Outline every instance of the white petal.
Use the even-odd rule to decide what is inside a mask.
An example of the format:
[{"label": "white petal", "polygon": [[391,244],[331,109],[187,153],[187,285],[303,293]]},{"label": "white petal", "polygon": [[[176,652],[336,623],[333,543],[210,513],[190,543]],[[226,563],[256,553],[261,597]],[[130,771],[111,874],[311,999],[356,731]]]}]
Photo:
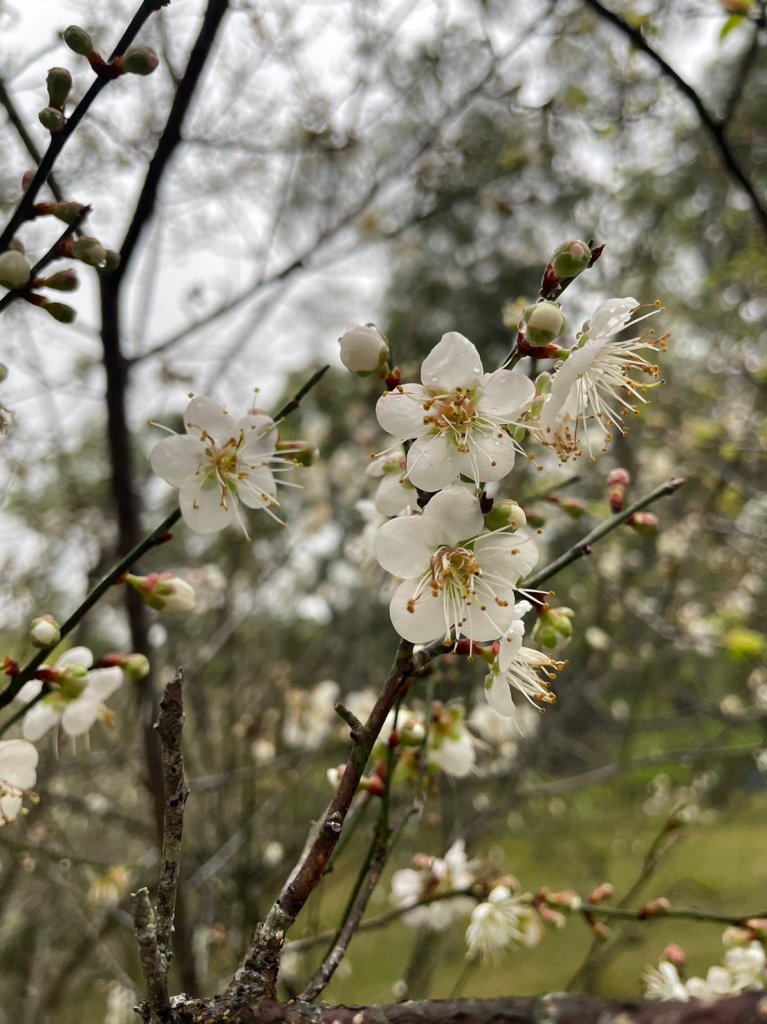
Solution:
[{"label": "white petal", "polygon": [[5,796],[0,799],[0,826],[6,822],[11,822],[15,820],[21,809],[23,799],[19,796]]},{"label": "white petal", "polygon": [[402,579],[409,579],[420,576],[428,569],[433,551],[424,536],[424,521],[422,516],[408,516],[388,521],[380,528],[375,539],[375,555],[380,565],[388,572]]},{"label": "white petal", "polygon": [[400,474],[388,473],[383,476],[377,489],[374,500],[374,504],[377,511],[383,516],[395,516],[404,511],[408,506],[415,507],[417,503],[417,495],[414,488],[403,482]]},{"label": "white petal", "polygon": [[434,547],[446,544],[451,546],[472,538],[481,532],[484,521],[479,502],[470,491],[463,487],[458,486],[447,488],[434,496],[427,505],[423,513],[424,535],[427,542]]},{"label": "white petal", "polygon": [[221,503],[221,488],[216,484],[209,484],[201,489],[197,480],[181,487],[179,494],[179,501],[184,521],[196,532],[207,534],[217,532],[237,521],[235,509],[236,497],[228,492],[225,508]]},{"label": "white petal", "polygon": [[19,739],[0,741],[0,780],[24,787],[28,787],[34,784],[39,757],[38,752],[32,743]]},{"label": "white petal", "polygon": [[515,708],[510,689],[502,673],[493,673],[491,676],[490,686],[485,685],[485,695],[488,702],[497,713],[507,718],[515,716]]},{"label": "white petal", "polygon": [[440,341],[422,363],[421,378],[423,385],[432,392],[440,393],[451,392],[458,388],[469,389],[475,386],[483,374],[481,358],[477,349],[467,338],[455,331],[444,334]]},{"label": "white petal", "polygon": [[62,718],[62,727],[69,736],[78,736],[87,732],[96,720],[100,705],[97,700],[90,699],[85,695],[71,702],[64,711]]},{"label": "white petal", "polygon": [[238,456],[248,461],[264,457],[274,452],[278,439],[278,431],[273,420],[268,415],[257,413],[252,413],[237,422],[236,427],[244,432],[244,443]]},{"label": "white petal", "polygon": [[640,305],[634,297],[626,297],[607,300],[599,305],[590,319],[589,335],[592,339],[617,333],[627,325],[631,317],[632,312]]},{"label": "white petal", "polygon": [[124,678],[122,669],[118,667],[109,667],[92,670],[88,676],[88,691],[103,702],[122,685]]},{"label": "white petal", "polygon": [[413,485],[427,492],[434,492],[446,487],[459,477],[459,453],[446,434],[440,433],[419,438],[413,443],[407,456],[407,475]]},{"label": "white petal", "polygon": [[198,439],[189,435],[175,435],[159,442],[152,451],[150,458],[150,464],[153,472],[173,486],[179,486],[189,479],[194,477],[200,466],[204,464],[206,459],[203,443]]},{"label": "white petal", "polygon": [[238,483],[237,495],[244,505],[250,508],[260,508],[269,507],[277,504],[275,498],[277,487],[271,472],[266,466],[248,472],[247,477]]},{"label": "white petal", "polygon": [[446,632],[445,610],[444,603],[440,597],[435,598],[428,589],[420,596],[412,611],[408,607],[417,586],[416,581],[408,579],[401,584],[392,598],[390,605],[390,615],[393,626],[400,636],[413,643],[427,643],[445,636]]},{"label": "white petal", "polygon": [[523,642],[523,635],[513,631],[513,627],[518,623],[514,622],[512,626],[512,631],[501,637],[498,659],[498,666],[501,673],[505,673],[521,649]]},{"label": "white petal", "polygon": [[205,396],[199,396],[190,402],[185,411],[184,420],[187,431],[195,437],[204,433],[215,442],[217,447],[223,447],[229,440],[237,437],[239,432],[237,425],[222,405],[212,398]]},{"label": "white petal", "polygon": [[403,440],[418,437],[431,429],[431,425],[424,423],[425,411],[423,406],[430,396],[420,384],[404,384],[392,391],[385,392],[379,399],[376,405],[376,416],[381,427],[388,433]]},{"label": "white petal", "polygon": [[474,551],[483,573],[494,579],[502,578],[512,588],[531,571],[538,561],[538,552],[530,535],[517,530],[513,535],[501,533],[487,534],[479,538],[474,545]]},{"label": "white petal", "polygon": [[476,757],[473,742],[468,734],[464,733],[457,739],[446,738],[439,747],[429,750],[428,758],[431,763],[453,777],[461,778],[470,774],[474,766]]},{"label": "white petal", "polygon": [[508,422],[514,419],[532,403],[535,395],[535,384],[524,374],[504,369],[500,369],[491,374],[485,375],[482,385],[482,394],[477,404],[478,410],[493,419],[497,418],[504,422]]},{"label": "white petal", "polygon": [[499,606],[491,597],[484,594],[480,591],[481,605],[471,602],[466,609],[465,621],[462,627],[462,634],[475,642],[483,642],[494,641],[508,630],[513,617],[513,591],[508,591],[506,596],[501,592],[498,596],[508,602],[507,607]]},{"label": "white petal", "polygon": [[77,646],[65,652],[56,662],[56,667],[61,668],[69,666],[74,666],[89,669],[93,663],[94,659],[92,652],[87,647],[81,646]]},{"label": "white petal", "polygon": [[470,451],[457,454],[457,462],[461,473],[473,479],[476,483],[502,480],[512,469],[515,458],[515,446],[510,436],[505,431],[479,434],[475,431],[469,441]]},{"label": "white petal", "polygon": [[24,717],[22,731],[25,739],[33,742],[39,739],[52,727],[58,724],[60,717],[60,712],[56,711],[52,705],[42,701],[30,709]]},{"label": "white petal", "polygon": [[41,681],[37,679],[32,679],[23,685],[17,694],[16,699],[23,703],[29,703],[36,697],[41,690],[43,685]]}]

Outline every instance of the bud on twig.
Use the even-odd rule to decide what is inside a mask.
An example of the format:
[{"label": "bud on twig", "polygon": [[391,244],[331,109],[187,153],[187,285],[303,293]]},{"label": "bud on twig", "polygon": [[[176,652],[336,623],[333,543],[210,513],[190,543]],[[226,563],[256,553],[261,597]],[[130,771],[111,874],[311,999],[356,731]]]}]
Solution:
[{"label": "bud on twig", "polygon": [[626,525],[632,528],[641,536],[656,536],[658,533],[659,522],[658,518],[654,513],[648,512],[636,512],[626,520]]},{"label": "bud on twig", "polygon": [[186,612],[192,610],[195,604],[195,592],[189,583],[169,572],[140,576],[129,573],[125,574],[124,580],[137,591],[148,605],[156,610],[168,613]]},{"label": "bud on twig", "polygon": [[534,347],[546,346],[560,336],[566,325],[565,317],[557,303],[550,301],[544,301],[526,307],[519,324],[519,329],[523,332],[528,343]]},{"label": "bud on twig", "polygon": [[70,49],[77,54],[88,57],[94,52],[93,42],[91,37],[85,30],[80,27],[72,24],[63,31],[63,40]]},{"label": "bud on twig", "polygon": [[630,482],[630,476],[627,470],[620,468],[616,468],[609,473],[607,478],[608,496],[611,511],[615,514],[619,513],[623,510],[625,493],[626,488]]},{"label": "bud on twig", "polygon": [[40,306],[55,320],[60,323],[69,324],[75,321],[77,314],[75,309],[65,303],[44,301],[35,304]]},{"label": "bud on twig", "polygon": [[77,290],[80,284],[78,276],[75,270],[71,269],[61,271],[57,272],[47,278],[39,279],[35,282],[35,287],[43,287],[54,290],[64,292],[69,292]]},{"label": "bud on twig", "polygon": [[66,122],[63,113],[59,110],[49,106],[44,108],[39,112],[38,117],[41,125],[53,134],[61,131],[64,127]]},{"label": "bud on twig", "polygon": [[382,374],[388,370],[389,345],[385,336],[372,325],[361,325],[348,330],[339,340],[341,361],[350,372],[360,376],[368,376],[374,373]]},{"label": "bud on twig", "polygon": [[106,251],[104,247],[96,238],[89,236],[82,236],[73,243],[71,253],[74,258],[94,267],[102,267],[106,261]]},{"label": "bud on twig", "polygon": [[50,614],[45,614],[34,619],[31,624],[29,637],[32,644],[41,649],[47,649],[55,646],[61,641],[61,636],[59,624],[56,621]]},{"label": "bud on twig", "polygon": [[9,289],[18,289],[23,287],[29,282],[31,269],[25,257],[20,252],[10,249],[0,255],[0,285]]},{"label": "bud on twig", "polygon": [[494,502],[492,509],[485,519],[486,528],[491,531],[506,529],[514,531],[526,525],[527,519],[524,511],[517,502],[509,499]]},{"label": "bud on twig", "polygon": [[72,87],[72,77],[70,73],[66,68],[54,67],[49,70],[47,76],[46,80],[49,102],[49,106],[62,111],[67,100]]},{"label": "bud on twig", "polygon": [[111,64],[118,72],[145,76],[150,74],[157,68],[159,60],[154,50],[147,46],[140,46],[130,50],[121,57],[116,58]]}]

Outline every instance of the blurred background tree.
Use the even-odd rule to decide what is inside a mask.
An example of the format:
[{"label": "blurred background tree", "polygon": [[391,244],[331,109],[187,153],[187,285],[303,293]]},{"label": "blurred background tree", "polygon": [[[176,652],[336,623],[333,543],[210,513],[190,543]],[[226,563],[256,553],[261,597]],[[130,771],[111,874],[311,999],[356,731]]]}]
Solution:
[{"label": "blurred background tree", "polygon": [[[228,4],[209,2],[161,9],[141,35],[162,57],[158,75],[106,89],[55,167],[61,194],[94,206],[87,229],[124,255],[120,272],[84,279],[75,327],[64,327],[17,303],[5,313],[2,355],[14,374],[3,389],[16,421],[3,443],[2,576],[4,654],[20,657],[19,634],[40,610],[63,615],[97,576],[169,507],[167,489],[149,476],[147,454],[159,433],[147,420],[173,423],[191,390],[245,409],[259,386],[258,404],[272,411],[335,352],[335,339],[352,323],[374,321],[387,335],[406,380],[445,330],[462,331],[494,367],[510,351],[513,308],[535,299],[542,268],[555,244],[574,236],[608,243],[603,258],[567,295],[571,332],[609,294],[663,301],[662,328],[674,331],[652,404],[599,462],[518,470],[511,495],[539,518],[549,555],[572,544],[608,513],[606,476],[615,465],[630,470],[630,499],[677,474],[686,487],[660,507],[657,538],[619,530],[556,581],[557,602],[576,609],[556,706],[499,745],[481,736],[476,773],[459,784],[440,774],[404,831],[388,871],[406,865],[415,850],[441,856],[457,837],[533,891],[541,885],[587,890],[606,879],[635,907],[654,895],[732,915],[756,913],[766,872],[758,841],[765,805],[767,679],[765,601],[765,277],[765,4],[737,13],[712,0],[528,3]],[[127,1020],[140,977],[126,895],[157,875],[158,766],[151,725],[158,686],[182,663],[188,678],[187,750],[191,787],[177,938],[178,987],[208,993],[226,981],[328,794],[325,771],[343,759],[346,739],[331,715],[332,691],[343,695],[378,686],[394,650],[385,583],[370,555],[370,454],[386,446],[372,413],[378,387],[332,370],[287,428],[322,452],[286,505],[287,530],[261,519],[247,544],[235,533],[206,538],[180,530],[145,569],[173,568],[196,585],[201,602],[195,619],[167,620],[116,596],[84,625],[77,639],[102,653],[123,644],[151,655],[154,677],[116,698],[117,726],[78,743],[42,746],[39,808],[0,836],[0,928],[4,961],[0,1021]],[[400,922],[359,937],[325,995],[330,1001],[529,993],[566,988],[626,995],[669,940],[683,941],[696,971],[719,959],[721,926],[656,922],[617,928],[597,950],[586,927],[575,920],[540,949],[511,954],[502,971],[466,964],[462,926],[426,941]],[[72,66],[79,97],[91,72],[65,49],[56,34],[74,19],[107,50],[133,10],[125,0],[50,13],[30,30],[23,5],[10,0],[0,9],[3,124],[0,207],[9,214],[46,135],[36,121],[49,65]],[[294,938],[324,930],[337,916],[365,845],[360,839],[314,898]],[[484,704],[479,667],[445,658],[414,697]],[[284,975],[286,991],[300,991],[323,947],[293,955]],[[23,237],[33,255],[50,245],[46,224],[33,223]],[[385,883],[371,915],[388,908]]]}]

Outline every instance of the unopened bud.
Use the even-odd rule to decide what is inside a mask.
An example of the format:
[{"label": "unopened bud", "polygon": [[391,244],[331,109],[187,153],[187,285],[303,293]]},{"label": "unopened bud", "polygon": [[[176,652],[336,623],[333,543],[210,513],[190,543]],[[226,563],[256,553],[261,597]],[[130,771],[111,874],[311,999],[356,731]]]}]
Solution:
[{"label": "unopened bud", "polygon": [[526,525],[527,519],[525,512],[519,504],[512,500],[504,500],[495,502],[491,511],[485,519],[486,528],[491,531],[505,529],[514,531]]},{"label": "unopened bud", "polygon": [[641,536],[655,536],[658,534],[659,522],[655,514],[648,512],[638,512],[633,514],[630,518],[626,520],[626,524],[632,528]]},{"label": "unopened bud", "polygon": [[58,219],[71,226],[82,214],[86,208],[83,204],[72,202],[60,202],[55,205],[51,212]]},{"label": "unopened bud", "polygon": [[426,733],[423,723],[416,721],[409,721],[400,729],[398,735],[399,743],[405,746],[419,746],[423,743]]},{"label": "unopened bud", "polygon": [[552,256],[551,265],[556,276],[561,280],[569,280],[577,276],[589,267],[592,257],[592,252],[587,244],[579,240],[573,240],[558,247]]},{"label": "unopened bud", "polygon": [[551,607],[546,603],[540,611],[532,633],[533,640],[549,650],[564,646],[572,636],[573,629],[572,624],[574,609],[567,607]]},{"label": "unopened bud", "polygon": [[306,441],[297,440],[295,441],[280,441],[277,443],[276,450],[285,455],[298,466],[307,467],[313,465],[319,456],[318,450]]},{"label": "unopened bud", "polygon": [[140,576],[127,573],[124,580],[137,591],[148,605],[156,610],[168,613],[188,612],[195,607],[195,592],[192,586],[182,579],[169,572],[163,573],[153,573],[146,576]]},{"label": "unopened bud", "polygon": [[589,904],[596,905],[612,898],[614,894],[614,886],[610,883],[602,883],[593,890],[588,897],[587,901]]},{"label": "unopened bud", "polygon": [[665,897],[659,897],[649,901],[643,906],[639,912],[639,919],[645,919],[657,916],[668,912],[671,906],[670,900]]},{"label": "unopened bud", "polygon": [[87,56],[93,52],[94,48],[92,38],[85,30],[80,27],[72,24],[63,31],[63,39],[67,46],[74,52],[80,55]]},{"label": "unopened bud", "polygon": [[386,368],[389,355],[389,347],[386,337],[372,325],[363,325],[352,328],[339,339],[341,361],[350,372],[360,376],[366,376],[376,373],[382,373]]},{"label": "unopened bud", "polygon": [[43,127],[52,133],[60,132],[64,127],[65,123],[65,117],[61,111],[53,107],[45,107],[38,113],[38,118]]},{"label": "unopened bud", "polygon": [[586,506],[584,502],[577,498],[558,498],[554,503],[572,519],[577,520],[581,518],[586,513]]},{"label": "unopened bud", "polygon": [[107,273],[113,273],[119,266],[121,261],[121,257],[119,253],[109,249],[105,249],[105,259],[102,269]]},{"label": "unopened bud", "polygon": [[16,289],[24,287],[29,281],[31,273],[31,268],[25,257],[20,252],[10,249],[0,255],[0,285],[8,289]]},{"label": "unopened bud", "polygon": [[625,491],[630,481],[630,476],[627,470],[620,468],[615,468],[607,476],[608,497],[611,511],[616,514],[622,511],[624,504]]},{"label": "unopened bud", "polygon": [[36,175],[36,170],[30,169],[23,173],[22,180],[22,190],[25,191],[29,188]]},{"label": "unopened bud", "polygon": [[60,323],[69,324],[75,321],[77,314],[75,309],[67,304],[56,302],[45,302],[40,305],[53,319]]},{"label": "unopened bud", "polygon": [[58,679],[59,687],[62,695],[68,700],[74,700],[82,694],[88,685],[87,677],[88,673],[87,669],[81,665],[67,665],[61,672]]},{"label": "unopened bud", "polygon": [[32,621],[29,634],[31,643],[35,646],[41,649],[47,649],[55,646],[60,642],[61,638],[60,627],[54,618],[49,613],[36,618]]},{"label": "unopened bud", "polygon": [[550,301],[544,301],[528,306],[524,311],[519,327],[528,343],[534,347],[539,347],[547,345],[559,336],[565,328],[566,322],[561,310],[557,303]]},{"label": "unopened bud", "polygon": [[145,655],[138,653],[132,653],[126,657],[122,666],[124,672],[128,679],[133,682],[138,682],[146,678],[150,670],[150,663]]},{"label": "unopened bud", "polygon": [[672,964],[678,969],[682,969],[685,965],[686,961],[686,955],[683,949],[679,945],[672,943],[665,948],[662,954],[662,958]]},{"label": "unopened bud", "polygon": [[124,73],[146,76],[152,73],[157,67],[159,62],[157,54],[149,46],[141,46],[130,50],[121,57],[116,59],[113,63]]},{"label": "unopened bud", "polygon": [[77,273],[72,269],[57,272],[49,277],[44,279],[40,282],[39,286],[58,291],[67,292],[76,291],[80,283]]},{"label": "unopened bud", "polygon": [[63,109],[72,87],[72,77],[70,73],[66,68],[54,67],[49,70],[47,75],[46,82],[50,106],[59,109]]},{"label": "unopened bud", "polygon": [[104,247],[96,238],[89,236],[83,236],[74,242],[72,249],[72,254],[74,258],[94,267],[100,267],[104,265],[106,258],[106,251]]}]

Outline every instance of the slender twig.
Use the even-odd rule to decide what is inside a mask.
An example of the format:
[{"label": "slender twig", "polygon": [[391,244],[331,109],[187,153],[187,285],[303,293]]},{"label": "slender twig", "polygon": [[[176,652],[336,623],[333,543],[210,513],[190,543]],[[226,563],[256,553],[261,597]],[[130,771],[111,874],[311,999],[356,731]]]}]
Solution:
[{"label": "slender twig", "polygon": [[184,720],[183,693],[183,673],[179,667],[173,680],[167,684],[160,705],[160,712],[156,726],[162,747],[165,799],[165,813],[161,862],[161,872],[158,890],[156,913],[156,932],[159,951],[169,967],[172,956],[171,938],[173,930],[179,875],[185,804],[189,794],[184,775],[184,765],[181,739]]},{"label": "slender twig", "polygon": [[[52,134],[48,148],[42,158],[32,181],[26,190],[5,228],[0,235],[0,253],[6,249],[19,226],[30,217],[35,199],[40,189],[48,178],[57,158],[75,131],[90,107],[104,87],[112,80],[108,75],[98,76],[67,120],[61,131]],[[133,40],[149,17],[170,0],[144,0],[109,58],[110,62],[123,53]]]},{"label": "slender twig", "polygon": [[323,366],[313,374],[310,378],[288,402],[277,412],[273,418],[277,424],[293,411],[299,408],[302,400],[311,389],[319,382],[330,367],[329,364]]},{"label": "slender twig", "polygon": [[748,197],[763,230],[767,232],[767,209],[758,194],[754,185],[736,157],[726,137],[724,123],[716,119],[706,106],[697,92],[649,43],[639,28],[632,26],[617,14],[606,7],[598,0],[584,0],[585,4],[623,33],[633,46],[648,56],[660,70],[692,104],[703,126],[711,138],[727,173],[741,187]]},{"label": "slender twig", "polygon": [[[6,111],[9,120],[15,129],[27,152],[36,165],[40,164],[42,157],[36,145],[15,105],[4,80],[0,76],[0,103]],[[48,176],[48,184],[54,197],[59,201],[63,201],[64,196],[52,173]]]},{"label": "slender twig", "polygon": [[646,508],[662,497],[675,493],[684,483],[684,478],[672,478],[632,504],[621,512],[607,519],[556,559],[524,581],[524,590],[534,590],[571,564],[590,553],[592,545],[607,535],[630,518],[634,514]]},{"label": "slender twig", "polygon": [[136,935],[147,994],[147,1005],[140,1008],[144,1022],[168,1020],[170,1012],[170,1005],[167,984],[167,969],[158,946],[155,917],[147,888],[143,887],[132,895],[132,908]]}]

